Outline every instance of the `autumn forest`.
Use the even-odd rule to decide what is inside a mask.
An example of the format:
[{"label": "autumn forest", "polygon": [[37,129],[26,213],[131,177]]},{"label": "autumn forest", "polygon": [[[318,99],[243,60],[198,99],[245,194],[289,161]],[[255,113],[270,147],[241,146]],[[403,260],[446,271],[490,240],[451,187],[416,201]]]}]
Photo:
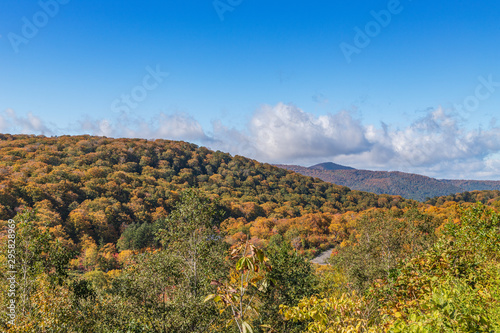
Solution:
[{"label": "autumn forest", "polygon": [[[0,304],[0,332],[433,332],[500,332],[500,191],[472,191],[431,198],[424,202],[406,199],[401,196],[358,191],[253,160],[179,141],[110,138],[91,136],[66,136],[54,137],[0,134]],[[327,265],[312,264],[311,259],[328,250],[332,252]]]}]

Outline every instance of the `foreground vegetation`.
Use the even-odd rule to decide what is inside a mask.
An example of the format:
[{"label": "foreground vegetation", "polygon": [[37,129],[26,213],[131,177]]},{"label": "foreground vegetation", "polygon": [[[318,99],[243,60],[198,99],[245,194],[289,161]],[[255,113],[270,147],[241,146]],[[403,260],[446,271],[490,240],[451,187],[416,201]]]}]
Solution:
[{"label": "foreground vegetation", "polygon": [[[137,251],[124,250],[116,255],[106,255],[108,250],[93,246],[81,249],[78,259],[72,259],[78,252],[71,253],[71,243],[55,229],[40,221],[35,211],[24,212],[15,216],[16,232],[17,291],[15,299],[17,304],[16,325],[9,325],[7,313],[1,312],[2,331],[17,332],[332,332],[498,332],[500,320],[500,219],[497,213],[481,204],[457,209],[458,221],[451,220],[440,227],[438,219],[414,207],[397,213],[387,210],[374,210],[361,215],[356,221],[350,236],[337,246],[331,259],[332,265],[315,268],[294,249],[290,240],[279,234],[273,236],[265,250],[247,242],[230,245],[224,241],[217,204],[196,192],[189,190],[184,193],[172,212],[154,235],[161,246]],[[8,303],[7,285],[2,283],[0,301],[5,309]],[[6,267],[8,255],[4,245],[0,258],[2,267]],[[74,261],[84,260],[86,269],[74,269]],[[2,269],[2,280],[7,280],[7,271]]]},{"label": "foreground vegetation", "polygon": [[[3,155],[0,201],[2,212],[0,247],[0,301],[3,310],[14,299],[16,306],[15,325],[11,325],[7,310],[0,311],[0,331],[11,332],[492,332],[500,331],[500,225],[497,192],[477,192],[433,199],[432,205],[353,191],[242,158],[214,152],[185,143],[79,137],[50,138],[5,136],[0,143]],[[332,247],[331,265],[315,266],[309,262],[310,255]],[[9,295],[10,263],[15,262],[15,296]],[[15,253],[6,245],[15,233]],[[143,161],[141,156],[150,156],[151,160]]]}]

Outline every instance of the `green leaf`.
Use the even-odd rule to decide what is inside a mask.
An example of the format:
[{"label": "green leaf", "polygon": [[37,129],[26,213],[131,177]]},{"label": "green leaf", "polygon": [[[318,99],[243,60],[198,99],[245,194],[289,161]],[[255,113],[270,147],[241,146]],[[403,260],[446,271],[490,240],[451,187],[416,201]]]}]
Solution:
[{"label": "green leaf", "polygon": [[259,262],[263,263],[264,261],[264,252],[261,250],[260,249],[257,253],[257,257],[259,261]]},{"label": "green leaf", "polygon": [[243,332],[245,333],[250,332],[248,333],[253,333],[253,330],[250,324],[245,321],[243,321],[242,324]]},{"label": "green leaf", "polygon": [[259,291],[264,292],[269,286],[269,282],[266,280],[264,280],[261,285],[258,289]]},{"label": "green leaf", "polygon": [[246,259],[247,258],[243,257],[241,258],[240,258],[236,264],[236,267],[235,265],[236,270],[242,270],[243,265],[244,266]]}]

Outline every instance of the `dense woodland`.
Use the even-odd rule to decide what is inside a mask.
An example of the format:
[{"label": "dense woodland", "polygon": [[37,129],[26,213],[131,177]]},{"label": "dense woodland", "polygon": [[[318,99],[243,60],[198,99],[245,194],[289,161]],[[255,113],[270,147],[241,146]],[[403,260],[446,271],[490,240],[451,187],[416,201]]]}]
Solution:
[{"label": "dense woodland", "polygon": [[[476,191],[436,198],[421,203],[400,197],[355,191],[245,158],[214,151],[188,143],[162,140],[118,139],[84,136],[47,137],[22,135],[0,135],[0,268],[0,302],[5,310],[13,297],[8,296],[8,260],[16,260],[16,325],[11,325],[6,311],[0,311],[0,331],[14,332],[486,332],[500,330],[499,191]],[[310,257],[333,247],[330,265],[321,266],[310,264]],[[7,243],[15,234],[15,253],[9,252]]]},{"label": "dense woodland", "polygon": [[430,205],[441,206],[449,202],[464,203],[473,203],[480,202],[484,204],[492,205],[500,209],[500,191],[496,190],[484,190],[482,191],[467,191],[451,195],[436,197],[430,199],[425,202]]},{"label": "dense woodland", "polygon": [[466,191],[483,190],[500,190],[500,181],[453,180],[442,180],[416,174],[406,173],[395,171],[390,172],[384,171],[379,171],[359,170],[345,167],[331,163],[324,163],[310,167],[305,167],[294,165],[278,165],[278,166],[307,176],[316,177],[328,182],[345,186],[353,189],[381,194],[400,195],[405,198],[422,201],[439,196],[454,194]]},{"label": "dense woodland", "polygon": [[249,234],[258,242],[267,240],[275,227],[300,239],[300,249],[311,255],[321,246],[330,246],[329,241],[325,239],[329,223],[335,214],[351,211],[356,212],[372,207],[386,208],[407,206],[411,203],[398,196],[377,195],[355,191],[254,161],[246,158],[213,151],[189,143],[158,140],[109,139],[89,136],[49,138],[30,136],[17,136],[1,135],[0,140],[0,219],[7,220],[24,207],[36,208],[41,218],[52,226],[59,226],[77,246],[85,235],[101,244],[116,243],[129,225],[133,229],[152,225],[155,221],[167,217],[184,189],[197,188],[208,197],[218,199],[225,218],[224,225],[235,241]]}]

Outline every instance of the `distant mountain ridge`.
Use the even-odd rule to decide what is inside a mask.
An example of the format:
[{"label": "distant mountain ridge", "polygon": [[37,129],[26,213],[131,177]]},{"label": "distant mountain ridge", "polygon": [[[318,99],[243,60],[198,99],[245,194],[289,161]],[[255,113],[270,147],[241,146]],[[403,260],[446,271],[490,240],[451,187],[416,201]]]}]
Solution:
[{"label": "distant mountain ridge", "polygon": [[355,168],[350,167],[341,165],[331,162],[326,162],[324,163],[317,164],[308,168],[311,169],[327,171],[344,170],[355,170]]},{"label": "distant mountain ridge", "polygon": [[480,190],[500,190],[500,181],[456,180],[441,180],[421,175],[394,171],[389,172],[385,171],[380,171],[360,170],[330,162],[325,162],[309,167],[305,167],[294,165],[276,165],[276,166],[299,173],[303,175],[318,178],[325,181],[339,185],[346,186],[354,190],[364,191],[379,194],[399,195],[405,198],[422,201],[431,198],[469,191]]}]

